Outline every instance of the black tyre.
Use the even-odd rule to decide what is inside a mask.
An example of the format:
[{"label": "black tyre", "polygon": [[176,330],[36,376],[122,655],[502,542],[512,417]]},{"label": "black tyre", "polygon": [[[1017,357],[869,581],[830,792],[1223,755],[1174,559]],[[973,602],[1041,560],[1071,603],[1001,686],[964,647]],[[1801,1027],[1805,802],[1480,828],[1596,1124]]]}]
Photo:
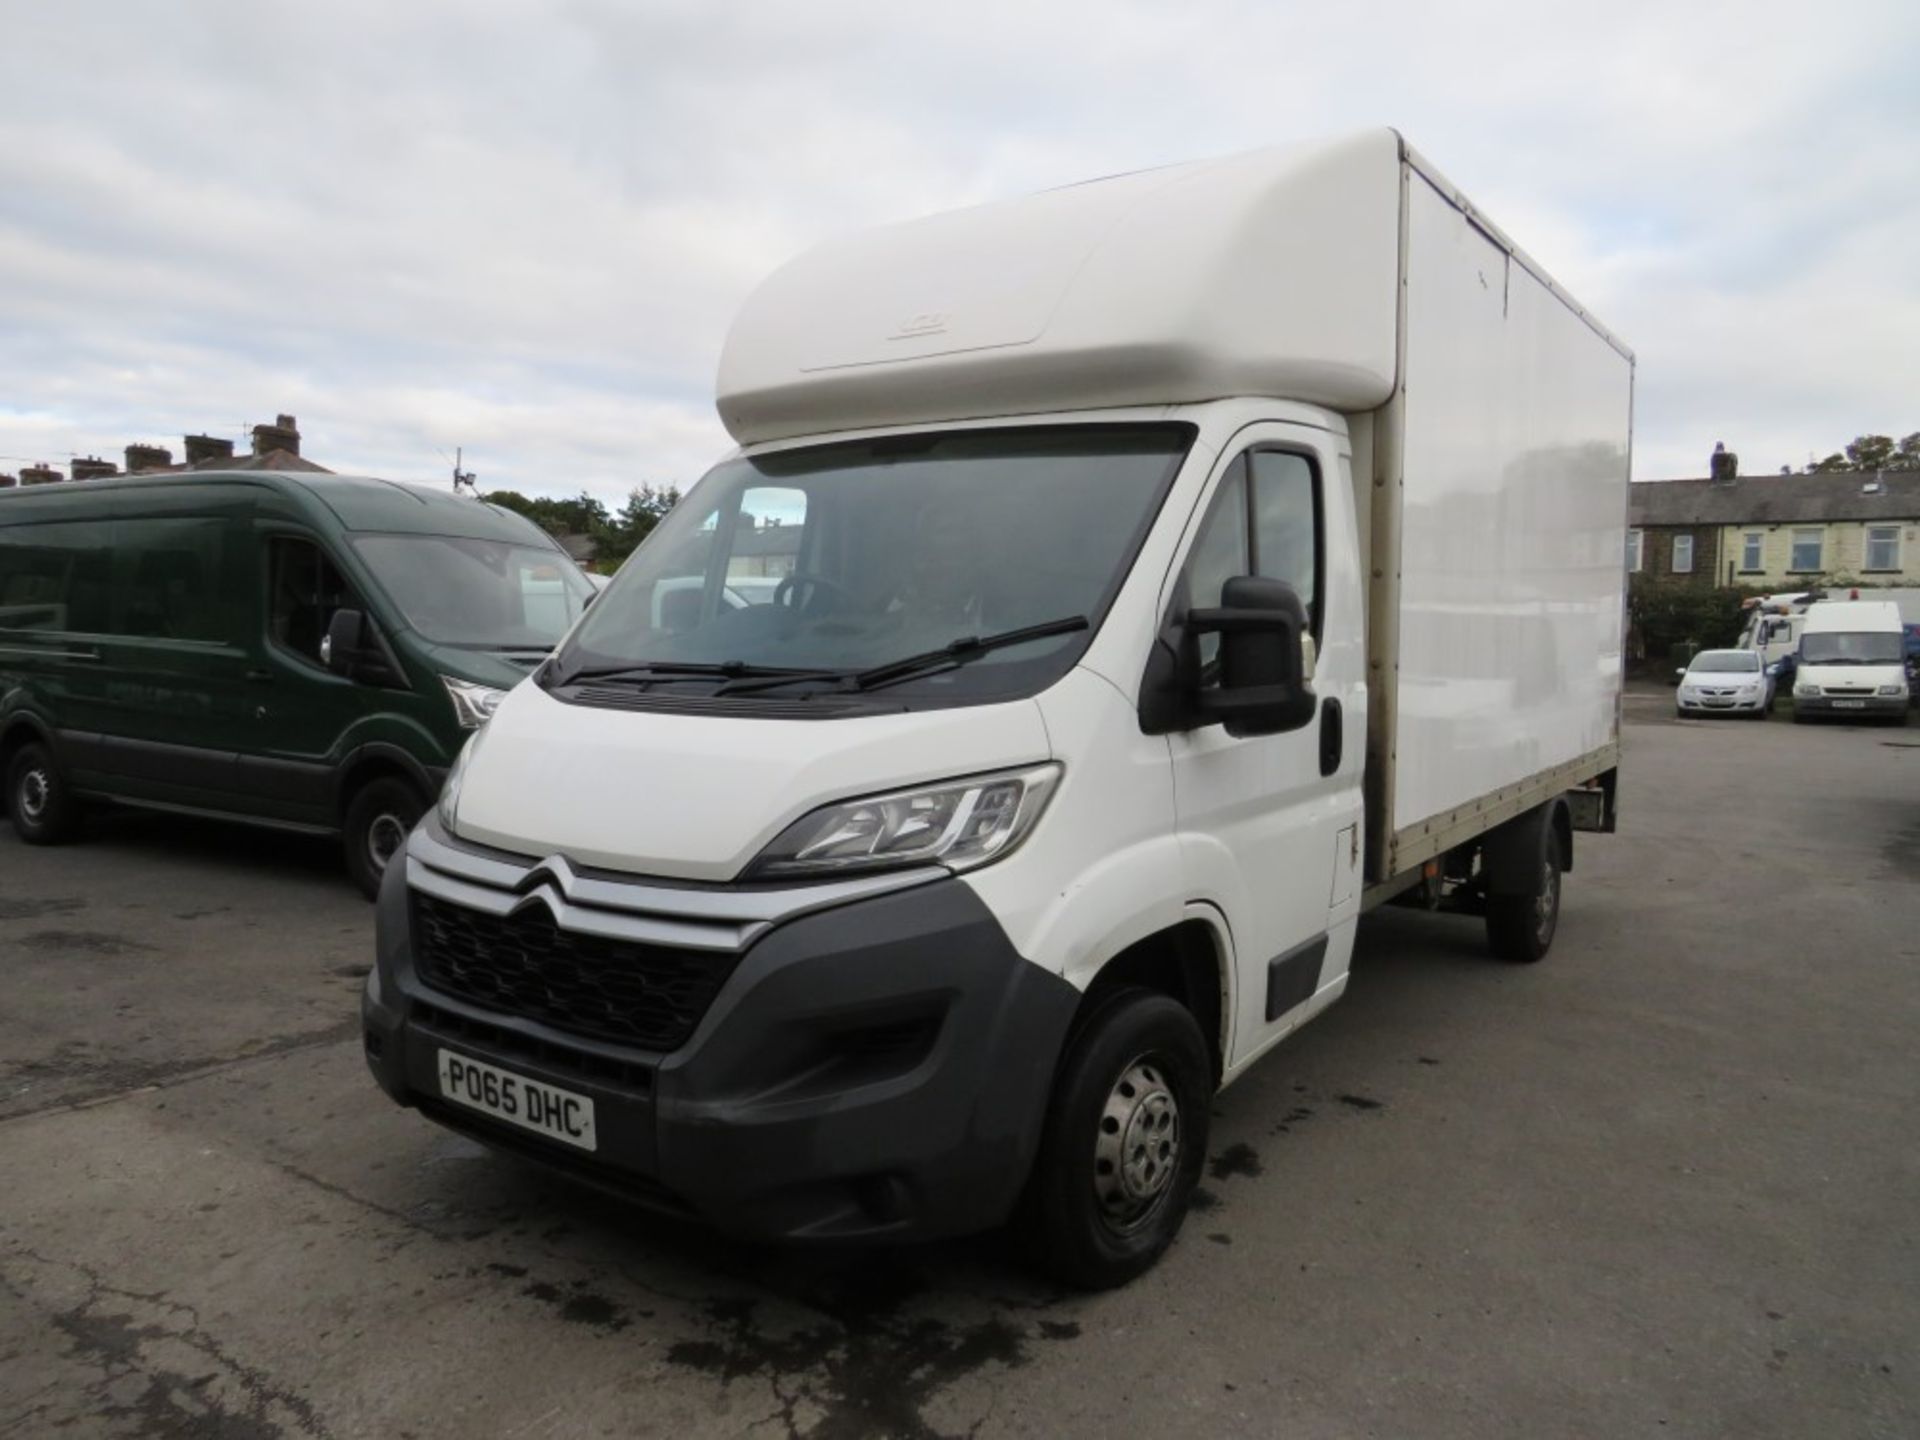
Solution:
[{"label": "black tyre", "polygon": [[399,778],[385,777],[368,782],[356,793],[346,812],[343,838],[347,868],[356,884],[370,900],[377,896],[388,862],[398,853],[404,841],[425,810],[427,801],[413,785]]},{"label": "black tyre", "polygon": [[26,843],[39,845],[56,844],[70,837],[78,821],[78,805],[70,791],[67,780],[48,749],[39,743],[29,743],[17,751],[7,768],[5,806],[17,835]]},{"label": "black tyre", "polygon": [[1534,884],[1527,893],[1515,895],[1488,895],[1486,902],[1486,925],[1489,948],[1496,957],[1517,963],[1535,963],[1548,954],[1557,928],[1562,888],[1558,838],[1551,824],[1541,825],[1542,841]]},{"label": "black tyre", "polygon": [[1207,1150],[1213,1075],[1206,1040],[1190,1011],[1165,994],[1130,988],[1107,995],[1078,1026],[1056,1079],[1040,1148],[1015,1227],[1031,1264],[1064,1283],[1087,1290],[1123,1285],[1151,1267],[1174,1239],[1183,1220]]}]

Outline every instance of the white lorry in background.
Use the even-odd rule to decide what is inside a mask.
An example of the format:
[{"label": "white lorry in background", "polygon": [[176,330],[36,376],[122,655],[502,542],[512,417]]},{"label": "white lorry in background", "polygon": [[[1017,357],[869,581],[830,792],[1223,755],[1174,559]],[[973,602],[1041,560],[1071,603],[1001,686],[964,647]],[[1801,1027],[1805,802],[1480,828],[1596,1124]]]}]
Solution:
[{"label": "white lorry in background", "polygon": [[1770,677],[1782,674],[1782,662],[1795,655],[1806,608],[1813,602],[1816,592],[1796,592],[1789,594],[1763,596],[1751,603],[1736,648],[1754,651],[1760,655],[1762,667]]},{"label": "white lorry in background", "polygon": [[[718,410],[738,444],[660,523],[550,661],[504,700],[389,873],[363,1011],[369,1065],[387,1093],[468,1134],[740,1234],[786,1240],[905,1240],[1015,1223],[1042,1264],[1078,1285],[1116,1285],[1149,1266],[1175,1235],[1206,1156],[1211,1096],[1344,993],[1360,913],[1395,898],[1481,913],[1495,955],[1533,962],[1553,943],[1576,830],[1612,830],[1619,752],[1632,355],[1394,133],[1379,130],[1338,142],[1132,174],[848,237],[789,264],[745,303],[720,362]],[[738,605],[728,591],[777,549],[785,573],[766,603]]]},{"label": "white lorry in background", "polygon": [[1811,605],[1804,616],[1793,686],[1793,719],[1799,723],[1811,718],[1879,718],[1903,724],[1909,703],[1903,627],[1898,604],[1888,600],[1823,601]]}]

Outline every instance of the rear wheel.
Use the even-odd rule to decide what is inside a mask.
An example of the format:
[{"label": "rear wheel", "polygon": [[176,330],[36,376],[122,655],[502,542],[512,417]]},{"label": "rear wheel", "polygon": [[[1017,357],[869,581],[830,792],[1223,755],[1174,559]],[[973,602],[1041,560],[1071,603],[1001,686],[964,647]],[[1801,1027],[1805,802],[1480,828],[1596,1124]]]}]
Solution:
[{"label": "rear wheel", "polygon": [[426,801],[412,784],[396,777],[382,777],[365,784],[355,795],[346,812],[343,837],[347,867],[356,884],[369,899],[376,898],[388,864],[399,854],[409,833],[425,811]]},{"label": "rear wheel", "polygon": [[1489,895],[1486,902],[1486,923],[1489,947],[1496,957],[1519,963],[1535,963],[1546,956],[1555,936],[1562,889],[1558,837],[1552,824],[1541,825],[1542,840],[1531,890],[1521,894]]},{"label": "rear wheel", "polygon": [[27,843],[41,845],[58,843],[72,835],[79,808],[71,794],[65,777],[47,747],[37,742],[23,746],[8,765],[6,776],[6,809],[18,836]]},{"label": "rear wheel", "polygon": [[1205,1039],[1191,1011],[1165,994],[1130,987],[1107,996],[1078,1028],[1056,1080],[1041,1145],[1015,1227],[1032,1263],[1053,1277],[1078,1288],[1107,1289],[1126,1283],[1152,1266],[1178,1233],[1204,1160],[1208,1138],[1212,1071]]}]

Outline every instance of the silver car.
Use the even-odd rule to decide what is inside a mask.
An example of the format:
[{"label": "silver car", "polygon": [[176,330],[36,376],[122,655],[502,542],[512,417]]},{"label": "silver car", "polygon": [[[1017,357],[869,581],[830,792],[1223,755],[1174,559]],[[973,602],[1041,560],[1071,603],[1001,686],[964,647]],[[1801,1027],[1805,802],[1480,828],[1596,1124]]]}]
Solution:
[{"label": "silver car", "polygon": [[1725,713],[1764,719],[1771,709],[1774,697],[1774,681],[1764,668],[1760,654],[1753,650],[1724,649],[1702,651],[1677,673],[1679,682],[1675,706],[1679,717]]}]

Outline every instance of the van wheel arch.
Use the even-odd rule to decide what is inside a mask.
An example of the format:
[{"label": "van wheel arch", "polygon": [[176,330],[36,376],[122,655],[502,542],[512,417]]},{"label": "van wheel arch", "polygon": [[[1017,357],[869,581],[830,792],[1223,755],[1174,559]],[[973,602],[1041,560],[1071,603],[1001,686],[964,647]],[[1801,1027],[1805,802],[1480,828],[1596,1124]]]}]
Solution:
[{"label": "van wheel arch", "polygon": [[381,845],[381,861],[371,858],[370,824],[403,839],[403,833],[434,801],[433,791],[418,768],[379,754],[362,759],[343,774],[338,811],[347,868],[355,883],[370,900],[376,897],[383,877],[384,857],[394,849],[390,843]]},{"label": "van wheel arch", "polygon": [[1128,989],[1142,989],[1169,996],[1190,1011],[1206,1040],[1216,1088],[1224,1071],[1226,1007],[1226,960],[1213,929],[1205,920],[1189,919],[1131,943],[1105,963],[1083,993],[1061,1053],[1068,1054],[1081,1028],[1113,992]]},{"label": "van wheel arch", "polygon": [[0,774],[4,774],[18,750],[27,744],[38,743],[47,747],[57,761],[62,760],[61,749],[50,730],[36,718],[27,714],[19,714],[0,728]]}]

